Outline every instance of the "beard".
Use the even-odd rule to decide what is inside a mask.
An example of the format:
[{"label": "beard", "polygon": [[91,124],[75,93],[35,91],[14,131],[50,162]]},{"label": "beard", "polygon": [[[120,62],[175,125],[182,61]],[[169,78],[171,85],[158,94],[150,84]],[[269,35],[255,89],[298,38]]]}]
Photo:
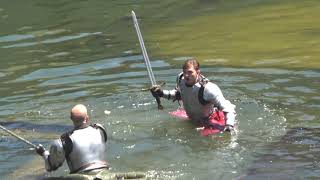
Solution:
[{"label": "beard", "polygon": [[185,80],[186,82],[185,81],[186,86],[190,86],[188,87],[192,86],[197,83],[198,78],[198,74],[195,78],[191,77],[189,77],[185,78]]}]

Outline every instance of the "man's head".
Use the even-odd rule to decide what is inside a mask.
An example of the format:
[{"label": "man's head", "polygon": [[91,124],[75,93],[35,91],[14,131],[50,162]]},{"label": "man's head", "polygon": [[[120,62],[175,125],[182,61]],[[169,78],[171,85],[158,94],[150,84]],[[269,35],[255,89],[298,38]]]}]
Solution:
[{"label": "man's head", "polygon": [[87,109],[84,105],[80,104],[78,104],[72,108],[70,115],[70,119],[72,120],[75,127],[80,126],[84,124],[87,124],[89,120],[88,114],[87,113]]},{"label": "man's head", "polygon": [[183,68],[183,76],[186,82],[186,85],[189,86],[193,86],[197,81],[200,74],[199,66],[200,68],[200,66],[197,60],[195,59],[190,59],[185,61],[182,68]]}]

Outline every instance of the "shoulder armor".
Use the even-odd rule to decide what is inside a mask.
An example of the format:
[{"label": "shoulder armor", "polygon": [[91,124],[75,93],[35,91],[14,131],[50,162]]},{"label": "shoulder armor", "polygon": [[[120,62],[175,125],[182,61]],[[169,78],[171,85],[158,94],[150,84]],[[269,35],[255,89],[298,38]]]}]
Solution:
[{"label": "shoulder armor", "polygon": [[176,79],[176,83],[179,84],[180,83],[182,78],[183,78],[183,72],[182,72],[178,74]]},{"label": "shoulder armor", "polygon": [[72,141],[70,137],[73,132],[73,130],[71,131],[69,131],[61,135],[60,139],[62,143],[62,144],[65,154],[66,159],[68,159],[69,155],[72,151],[73,147],[73,145]]},{"label": "shoulder armor", "polygon": [[205,77],[206,76],[200,75],[201,77],[201,79],[199,83],[201,86],[198,93],[198,98],[199,102],[203,105],[205,105],[209,103],[209,101],[206,101],[204,98],[204,92],[205,86],[209,81],[210,80]]},{"label": "shoulder armor", "polygon": [[103,127],[105,126],[100,125],[102,124],[96,123],[90,126],[93,126],[91,127],[98,129],[98,128],[103,132],[104,136],[105,142],[107,142],[107,133],[105,128]]},{"label": "shoulder armor", "polygon": [[53,141],[50,147],[49,153],[50,153],[47,159],[49,160],[47,161],[49,166],[45,168],[48,170],[46,171],[53,171],[59,168],[63,163],[65,159],[65,152],[61,140],[58,139]]},{"label": "shoulder armor", "polygon": [[200,73],[201,81],[200,79],[200,84],[204,85],[208,83],[209,81],[210,83],[210,80],[201,74]]}]

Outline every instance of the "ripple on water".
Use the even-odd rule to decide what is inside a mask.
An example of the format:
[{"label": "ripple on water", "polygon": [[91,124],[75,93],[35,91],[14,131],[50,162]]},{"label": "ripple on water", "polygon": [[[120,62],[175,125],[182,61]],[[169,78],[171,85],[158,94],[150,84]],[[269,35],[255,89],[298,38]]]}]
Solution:
[{"label": "ripple on water", "polygon": [[[154,68],[164,67],[168,67],[171,65],[162,60],[154,60],[151,62],[151,66]],[[133,64],[130,65],[130,68],[146,68],[145,64],[142,62],[141,63],[137,63]]]},{"label": "ripple on water", "polygon": [[306,114],[302,112],[303,114],[297,117],[297,119],[305,121],[311,121],[316,119],[316,116],[312,115]]},{"label": "ripple on water", "polygon": [[80,76],[70,76],[59,78],[57,78],[50,80],[45,81],[39,84],[40,87],[45,87],[51,85],[55,85],[72,84],[76,84],[82,82],[86,82],[94,80],[104,79],[104,78],[100,76],[101,77],[86,76],[82,75]]},{"label": "ripple on water", "polygon": [[0,78],[5,77],[7,75],[4,73],[0,72]]},{"label": "ripple on water", "polygon": [[9,35],[0,37],[0,43],[3,42],[10,42],[23,40],[33,38],[35,37],[33,35],[25,34],[27,35],[21,34],[15,34],[13,35]]},{"label": "ripple on water", "polygon": [[52,53],[54,54],[47,55],[47,57],[52,58],[61,57],[62,56],[66,56],[70,54],[69,52],[58,52],[56,53]]},{"label": "ripple on water", "polygon": [[252,83],[248,84],[241,84],[241,86],[246,88],[246,89],[255,91],[259,91],[272,88],[273,87],[275,87],[271,84],[263,83]]},{"label": "ripple on water", "polygon": [[228,59],[218,58],[216,59],[205,59],[203,60],[204,62],[217,63],[217,64],[222,63],[226,63],[230,61]]},{"label": "ripple on water", "polygon": [[309,70],[307,71],[300,71],[299,74],[305,76],[303,77],[312,78],[320,78],[320,72],[316,71]]},{"label": "ripple on water", "polygon": [[291,81],[291,79],[284,78],[282,79],[277,79],[270,81],[273,83],[286,83]]},{"label": "ripple on water", "polygon": [[129,55],[133,54],[134,51],[132,50],[126,50],[128,51],[124,51],[123,53]]},{"label": "ripple on water", "polygon": [[24,94],[22,95],[17,95],[5,97],[0,98],[0,100],[4,102],[8,102],[14,104],[18,102],[22,102],[30,100],[35,96],[33,94],[29,94],[29,95]]},{"label": "ripple on water", "polygon": [[185,61],[194,57],[176,57],[174,58],[173,59],[173,60],[178,61]]},{"label": "ripple on water", "polygon": [[315,90],[312,89],[304,86],[295,86],[291,87],[285,87],[284,89],[288,91],[296,92],[300,93],[298,92],[309,93],[315,93]]},{"label": "ripple on water", "polygon": [[272,65],[281,63],[290,64],[297,64],[301,63],[301,60],[296,59],[292,58],[279,59],[279,58],[277,59],[266,59],[260,60],[254,63],[254,64],[259,65]]},{"label": "ripple on water", "polygon": [[[271,177],[277,179],[288,179],[288,175],[294,179],[299,179],[303,177],[311,177],[319,168],[319,164],[318,160],[320,138],[319,137],[319,128],[314,128],[294,127],[296,128],[289,129],[284,136],[281,137],[279,141],[269,144],[265,147],[268,151],[255,160],[248,172],[247,176],[242,179],[264,179],[267,177]],[[318,177],[317,175],[314,177]]]},{"label": "ripple on water", "polygon": [[5,116],[12,115],[16,113],[16,111],[12,110],[7,109],[9,110],[3,109],[0,111],[0,115],[3,116]]},{"label": "ripple on water", "polygon": [[2,48],[9,48],[24,47],[35,46],[33,45],[47,44],[60,43],[66,41],[68,41],[90,36],[95,35],[101,34],[101,32],[95,32],[91,33],[80,33],[76,35],[72,35],[64,36],[56,38],[48,39],[41,41],[32,42],[28,42],[18,43],[11,45],[2,46]]},{"label": "ripple on water", "polygon": [[292,97],[290,98],[284,99],[282,102],[282,104],[291,106],[292,105],[300,105],[298,106],[305,104],[305,100],[301,99],[302,98],[304,97]]},{"label": "ripple on water", "polygon": [[[218,74],[220,75],[213,75],[205,76],[209,79],[213,81],[219,81],[224,83],[225,84],[233,85],[237,86],[242,83],[239,82],[246,82],[251,80],[251,78],[247,76],[240,75],[234,76],[226,75],[222,75]],[[205,68],[203,68],[202,71],[205,72],[210,72],[210,70]]]},{"label": "ripple on water", "polygon": [[38,30],[30,32],[28,33],[34,35],[36,37],[40,37],[48,35],[55,35],[65,33],[70,33],[71,31],[72,30],[64,29],[53,29],[51,30],[46,29],[42,30]]},{"label": "ripple on water", "polygon": [[62,95],[57,95],[52,97],[48,97],[42,98],[46,101],[52,101],[57,102],[61,101],[72,100],[77,99],[81,97],[85,97],[89,95],[89,92],[82,90],[84,91],[79,91],[67,93],[63,93]]},{"label": "ripple on water", "polygon": [[251,73],[255,74],[272,75],[279,75],[294,74],[297,72],[288,70],[283,69],[267,68],[219,68],[215,69],[215,72],[233,73]]},{"label": "ripple on water", "polygon": [[93,72],[97,72],[98,70],[113,69],[119,67],[121,67],[124,62],[131,61],[135,61],[140,60],[140,56],[130,56],[126,57],[123,57],[106,59],[100,60],[93,62],[70,66],[56,68],[40,69],[32,72],[28,74],[18,78],[15,81],[17,82],[34,80],[46,78],[55,78],[59,77],[76,75],[86,73]]},{"label": "ripple on water", "polygon": [[262,94],[265,95],[263,96],[274,98],[288,98],[295,97],[293,95],[282,93],[284,92],[266,92]]}]

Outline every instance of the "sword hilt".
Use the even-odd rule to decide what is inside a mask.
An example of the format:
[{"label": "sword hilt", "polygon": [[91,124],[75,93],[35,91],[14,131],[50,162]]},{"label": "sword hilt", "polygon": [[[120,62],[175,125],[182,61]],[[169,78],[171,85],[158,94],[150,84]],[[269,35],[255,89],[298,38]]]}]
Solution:
[{"label": "sword hilt", "polygon": [[[158,107],[158,109],[162,110],[165,108],[161,105],[161,101],[159,96],[155,94],[152,95],[155,97]],[[157,86],[161,87],[166,84],[164,83],[166,82],[162,82]],[[150,87],[147,89],[144,90],[151,90],[152,87],[155,87],[153,86],[151,87]]]}]

